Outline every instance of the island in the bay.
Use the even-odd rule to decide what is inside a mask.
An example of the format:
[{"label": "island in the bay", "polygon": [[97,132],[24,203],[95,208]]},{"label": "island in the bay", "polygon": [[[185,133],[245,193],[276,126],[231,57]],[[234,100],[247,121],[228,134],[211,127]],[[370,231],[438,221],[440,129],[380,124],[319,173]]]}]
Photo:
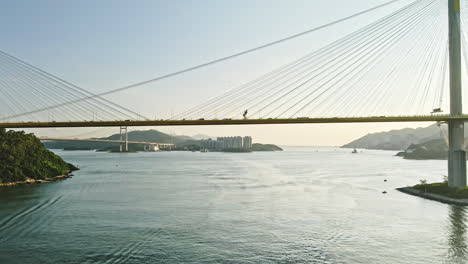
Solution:
[{"label": "island in the bay", "polygon": [[47,181],[68,177],[70,172],[77,169],[74,165],[67,163],[63,159],[47,149],[44,146],[34,134],[27,134],[22,131],[7,131],[3,128],[0,128],[0,186],[14,185],[20,183],[29,183]]},{"label": "island in the bay", "polygon": [[[160,143],[173,144],[176,146],[169,149],[162,149],[160,150],[183,151],[220,152],[245,152],[268,151],[282,151],[282,148],[272,144],[266,144],[254,143],[252,137],[248,136],[218,137],[214,138],[210,138],[206,136],[198,137],[194,137],[179,135],[170,135],[157,130],[142,130],[138,131],[132,131],[128,133],[128,140],[140,142],[153,142]],[[42,143],[49,149],[78,150],[89,150],[108,151],[115,152],[119,151],[119,144],[106,142],[91,142],[69,141],[46,141]],[[130,144],[128,152],[148,151],[144,144]],[[115,134],[108,137],[94,139],[111,140],[120,140],[120,134]]]}]

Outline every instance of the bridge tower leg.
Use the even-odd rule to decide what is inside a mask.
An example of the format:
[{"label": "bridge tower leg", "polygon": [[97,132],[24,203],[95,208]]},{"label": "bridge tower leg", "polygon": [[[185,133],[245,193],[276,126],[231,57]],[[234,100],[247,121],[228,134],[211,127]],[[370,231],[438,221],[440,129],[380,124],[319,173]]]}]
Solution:
[{"label": "bridge tower leg", "polygon": [[[449,36],[449,47],[450,101],[450,114],[455,116],[463,114],[462,101],[462,89],[461,66],[461,48],[460,7],[460,0],[448,0]],[[448,172],[448,176],[449,186],[454,187],[465,187],[467,182],[466,177],[466,154],[464,146],[464,121],[453,120],[448,122],[449,134]]]},{"label": "bridge tower leg", "polygon": [[[126,126],[121,126],[120,129],[120,152],[123,152],[123,147],[125,144],[125,152],[128,152],[128,131]],[[125,141],[125,143],[122,142]]]}]

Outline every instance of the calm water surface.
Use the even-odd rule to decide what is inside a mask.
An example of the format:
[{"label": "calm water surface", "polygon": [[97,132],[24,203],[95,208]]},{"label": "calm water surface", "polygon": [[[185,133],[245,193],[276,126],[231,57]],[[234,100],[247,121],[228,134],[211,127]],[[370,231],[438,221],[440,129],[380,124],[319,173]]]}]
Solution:
[{"label": "calm water surface", "polygon": [[53,183],[0,189],[0,263],[261,263],[468,263],[466,235],[467,211],[462,207],[455,207],[399,193],[394,188],[414,184],[420,180],[439,181],[446,172],[446,161],[409,161],[394,156],[394,152],[368,151],[352,155],[349,150],[328,148],[286,148],[285,152],[269,153],[207,153],[173,152],[124,154],[83,151],[75,152],[57,151],[66,160],[82,167],[73,179]]}]

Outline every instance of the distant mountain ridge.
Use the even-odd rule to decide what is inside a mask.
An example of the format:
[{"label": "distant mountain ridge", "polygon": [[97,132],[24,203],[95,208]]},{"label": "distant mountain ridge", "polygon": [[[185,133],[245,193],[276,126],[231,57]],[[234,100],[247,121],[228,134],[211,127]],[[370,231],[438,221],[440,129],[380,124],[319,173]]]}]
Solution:
[{"label": "distant mountain ridge", "polygon": [[[427,127],[417,128],[413,129],[409,128],[369,134],[351,142],[342,146],[344,148],[363,148],[367,149],[390,150],[404,150],[413,144],[418,144],[433,140],[441,139],[441,135],[440,128],[435,124]],[[465,135],[467,137],[468,131],[465,131]]]},{"label": "distant mountain ridge", "polygon": [[[139,130],[137,131],[132,131],[128,132],[128,139],[131,141],[149,142],[166,143],[174,143],[174,144],[189,140],[193,140],[193,138],[188,136],[183,136],[171,135],[161,132],[157,130]],[[103,139],[116,140],[120,140],[120,134],[115,134],[106,138],[100,138]]]},{"label": "distant mountain ridge", "polygon": [[[174,136],[161,132],[157,130],[142,130],[140,131],[132,131],[128,132],[128,140],[131,141],[149,142],[166,143],[170,143],[177,144],[188,141],[193,140],[190,136]],[[48,148],[51,149],[106,149],[118,146],[114,143],[100,142],[88,142],[66,141],[47,141],[42,143]],[[108,137],[98,138],[96,139],[111,140],[120,140],[120,134],[115,134]]]}]

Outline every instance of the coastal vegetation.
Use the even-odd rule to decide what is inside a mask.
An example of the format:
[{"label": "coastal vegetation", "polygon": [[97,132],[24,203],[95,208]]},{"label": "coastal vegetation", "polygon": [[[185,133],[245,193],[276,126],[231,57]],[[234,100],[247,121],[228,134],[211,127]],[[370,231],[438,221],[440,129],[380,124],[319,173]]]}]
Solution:
[{"label": "coastal vegetation", "polygon": [[44,180],[58,176],[60,176],[78,168],[66,162],[60,157],[45,148],[41,142],[32,134],[27,134],[22,131],[10,131],[0,128],[0,184],[26,181],[27,180]]},{"label": "coastal vegetation", "polygon": [[436,159],[448,159],[448,145],[446,141],[442,139],[431,140],[420,144],[413,144],[408,147],[405,151],[397,153],[397,156],[400,156],[406,159],[415,159],[419,160]]},{"label": "coastal vegetation", "polygon": [[283,149],[273,144],[265,144],[255,143],[253,144],[252,145],[252,151],[282,151]]},{"label": "coastal vegetation", "polygon": [[468,187],[459,188],[449,187],[447,182],[437,183],[433,183],[429,184],[424,182],[421,182],[421,183],[412,187],[413,188],[421,192],[440,195],[456,199],[468,199]]}]

